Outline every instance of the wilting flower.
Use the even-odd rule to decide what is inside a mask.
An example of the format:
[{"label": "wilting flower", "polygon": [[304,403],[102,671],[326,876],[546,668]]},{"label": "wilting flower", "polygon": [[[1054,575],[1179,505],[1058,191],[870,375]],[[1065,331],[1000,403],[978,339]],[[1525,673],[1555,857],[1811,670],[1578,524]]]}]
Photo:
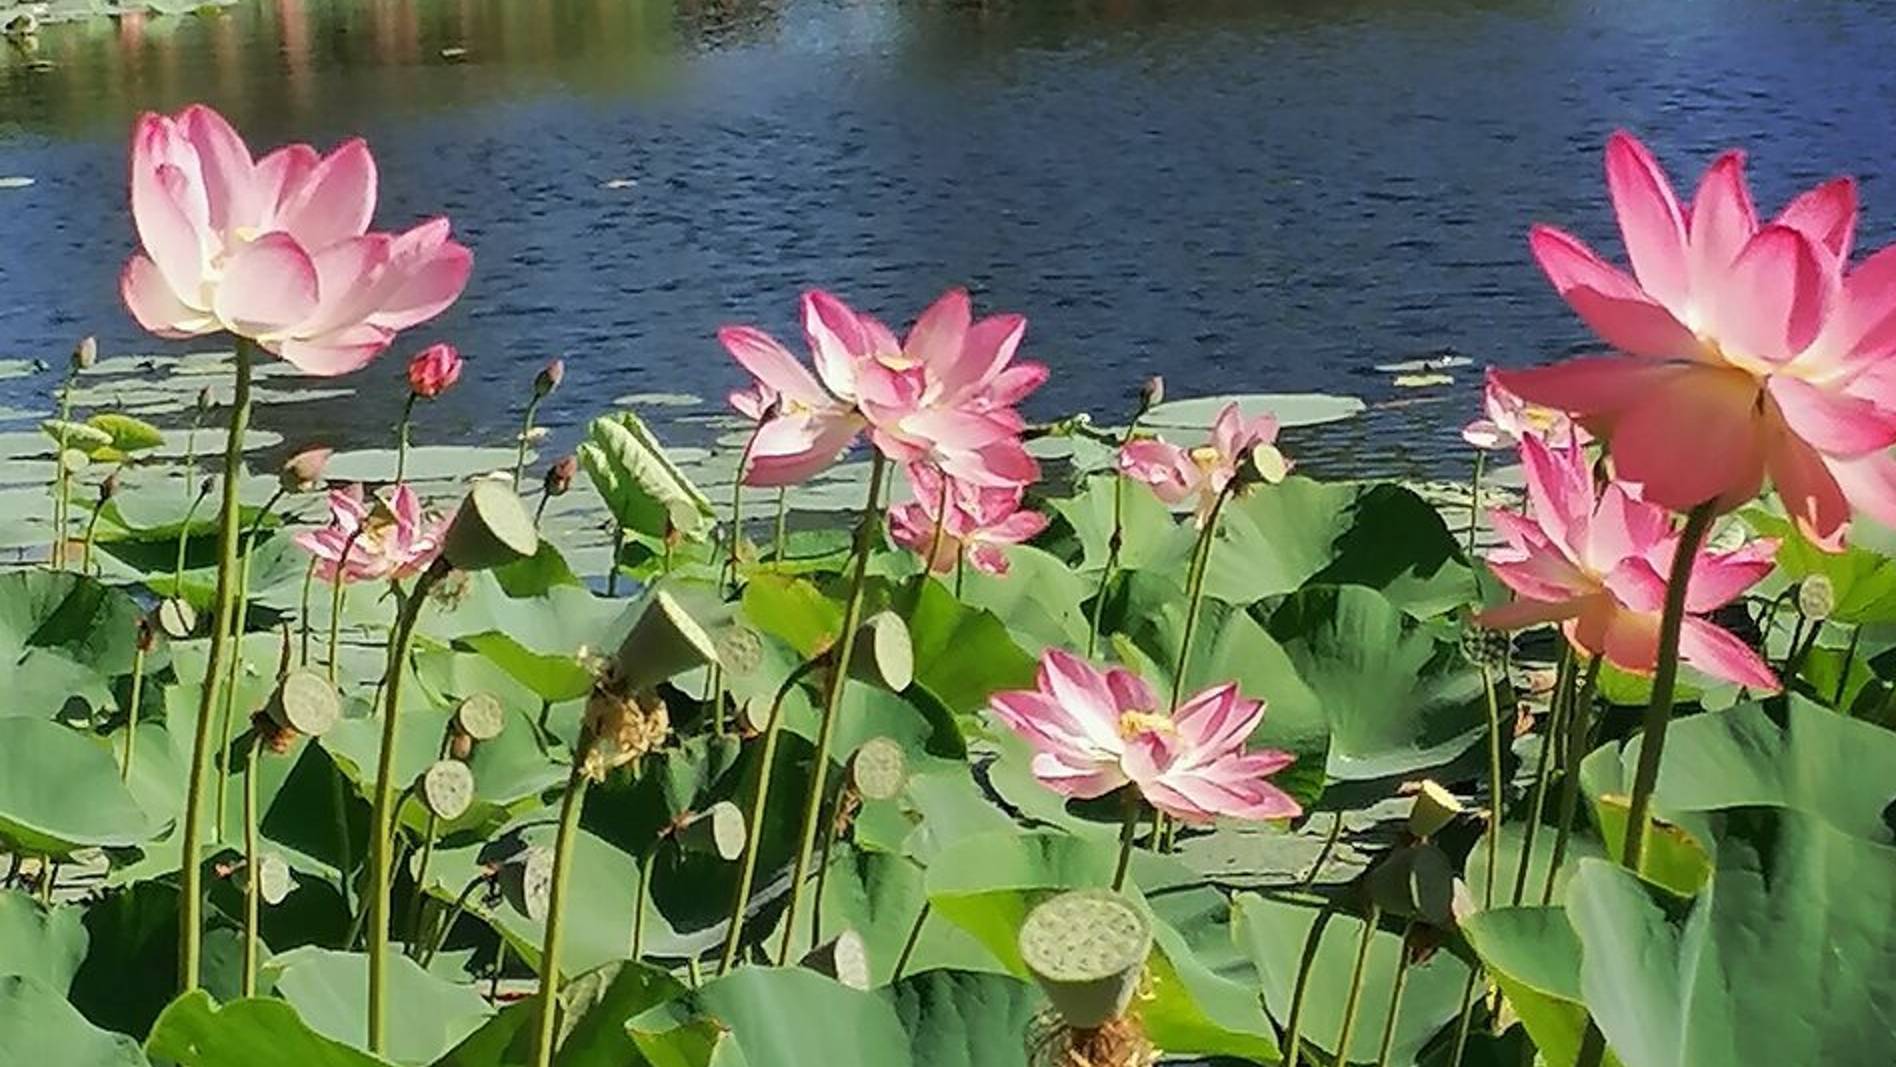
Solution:
[{"label": "wilting flower", "polygon": [[1245,742],[1264,716],[1263,703],[1243,698],[1232,683],[1209,688],[1181,704],[1174,716],[1165,714],[1152,687],[1123,667],[1100,668],[1069,653],[1052,648],[1042,656],[1035,689],[997,693],[990,701],[994,714],[1035,749],[1031,773],[1048,788],[1069,797],[1094,799],[1130,782],[1152,806],[1186,822],[1203,822],[1220,815],[1249,819],[1293,818],[1302,812],[1299,803],[1264,779],[1294,762],[1291,754],[1275,750],[1244,751]]},{"label": "wilting flower", "polygon": [[452,387],[460,378],[464,362],[452,344],[438,343],[423,350],[412,358],[407,369],[407,376],[412,393],[417,397],[433,399]]},{"label": "wilting flower", "polygon": [[1502,385],[1492,367],[1486,371],[1483,400],[1485,415],[1466,424],[1461,432],[1463,439],[1476,448],[1489,451],[1516,448],[1525,437],[1532,436],[1558,443],[1573,441],[1584,443],[1592,440],[1585,430],[1575,426],[1565,412],[1525,402]]},{"label": "wilting flower", "polygon": [[174,116],[144,114],[134,127],[130,182],[133,215],[143,250],[128,261],[121,278],[122,299],[141,326],[162,337],[185,338],[226,331],[248,338],[311,375],[338,375],[357,369],[379,354],[399,331],[433,318],[460,296],[471,269],[471,252],[451,239],[449,221],[439,217],[399,234],[368,231],[376,199],[376,167],[364,141],[351,139],[324,157],[306,144],[286,145],[257,161],[225,119],[206,106],[192,105]]},{"label": "wilting flower", "polygon": [[425,517],[415,492],[406,484],[396,486],[388,497],[365,501],[359,485],[329,493],[330,525],[296,534],[294,541],[316,559],[317,576],[326,583],[335,581],[339,566],[343,582],[384,579],[397,580],[413,576],[426,568],[440,551],[446,519]]},{"label": "wilting flower", "polygon": [[949,573],[963,557],[977,570],[997,576],[1006,575],[1011,567],[1003,546],[1022,543],[1038,535],[1048,524],[1047,516],[1021,507],[1024,487],[979,487],[946,479],[930,467],[915,466],[908,473],[916,499],[890,509],[890,532],[894,541],[925,557],[933,550],[933,558],[926,561],[932,573]]},{"label": "wilting flower", "polygon": [[1641,143],[1621,131],[1606,146],[1607,181],[1633,270],[1631,276],[1604,262],[1575,237],[1544,225],[1533,230],[1529,242],[1544,272],[1578,315],[1620,354],[1572,360],[1545,368],[1499,373],[1504,386],[1529,401],[1566,410],[1608,441],[1618,475],[1641,486],[1644,499],[1680,511],[1709,502],[1726,511],[1754,498],[1768,475],[1800,528],[1819,545],[1839,548],[1853,508],[1896,523],[1896,460],[1887,453],[1896,433],[1896,246],[1847,269],[1857,207],[1854,182],[1837,179],[1797,196],[1773,222],[1760,225],[1743,177],[1743,154],[1727,151],[1707,171],[1689,207],[1680,207],[1663,172]]},{"label": "wilting flower", "polygon": [[1160,499],[1171,506],[1195,499],[1197,519],[1202,526],[1219,498],[1238,475],[1241,466],[1260,446],[1274,449],[1279,427],[1276,419],[1267,413],[1247,420],[1236,402],[1225,405],[1214,422],[1208,443],[1188,450],[1153,437],[1128,442],[1120,451],[1117,462],[1120,474],[1149,486]]},{"label": "wilting flower", "polygon": [[[1490,514],[1505,543],[1487,556],[1492,571],[1518,598],[1476,617],[1479,624],[1504,630],[1556,621],[1576,649],[1633,673],[1651,673],[1656,666],[1666,582],[1679,537],[1665,508],[1638,499],[1627,487],[1615,481],[1599,492],[1582,449],[1576,445],[1550,445],[1529,436],[1521,447],[1529,495],[1529,515],[1498,511]],[[1728,552],[1700,551],[1688,581],[1680,644],[1682,660],[1704,673],[1758,690],[1777,690],[1777,677],[1748,645],[1701,615],[1729,603],[1770,573],[1777,542],[1760,539]]]}]

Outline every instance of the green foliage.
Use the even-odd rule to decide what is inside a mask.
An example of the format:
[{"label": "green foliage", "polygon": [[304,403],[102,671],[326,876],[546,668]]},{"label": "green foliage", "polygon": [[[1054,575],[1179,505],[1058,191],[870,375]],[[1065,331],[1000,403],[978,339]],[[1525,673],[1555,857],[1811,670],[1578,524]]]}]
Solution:
[{"label": "green foliage", "polygon": [[707,498],[674,463],[645,424],[632,412],[620,412],[594,419],[588,427],[587,438],[578,448],[578,458],[621,529],[661,539],[673,530],[689,539],[702,539],[714,524],[714,513]]}]

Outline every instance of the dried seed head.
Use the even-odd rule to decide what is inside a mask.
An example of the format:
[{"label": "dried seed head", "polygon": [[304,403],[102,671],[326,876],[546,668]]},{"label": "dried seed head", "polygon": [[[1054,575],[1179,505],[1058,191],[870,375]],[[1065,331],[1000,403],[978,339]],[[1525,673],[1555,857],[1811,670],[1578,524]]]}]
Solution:
[{"label": "dried seed head", "polygon": [[267,709],[261,709],[251,715],[251,725],[258,744],[277,755],[287,754],[297,737],[297,732],[291,727],[281,724],[271,716]]},{"label": "dried seed head", "polygon": [[670,733],[668,709],[662,699],[650,690],[621,696],[608,686],[595,687],[587,705],[583,735],[591,739],[591,745],[582,756],[582,771],[595,782],[602,781],[610,771],[633,761],[662,745]]},{"label": "dried seed head", "polygon": [[1836,606],[1836,597],[1834,585],[1826,576],[1818,574],[1807,577],[1798,588],[1797,600],[1800,612],[1810,621],[1823,621],[1830,617]]},{"label": "dried seed head", "polygon": [[107,476],[99,485],[99,502],[103,504],[109,501],[117,494],[119,487],[118,475],[115,471]]}]

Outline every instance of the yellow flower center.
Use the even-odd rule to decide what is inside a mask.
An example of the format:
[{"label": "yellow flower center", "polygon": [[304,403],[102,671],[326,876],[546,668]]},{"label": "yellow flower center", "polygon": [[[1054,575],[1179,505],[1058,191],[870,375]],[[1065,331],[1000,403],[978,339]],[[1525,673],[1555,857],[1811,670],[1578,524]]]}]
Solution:
[{"label": "yellow flower center", "polygon": [[1154,713],[1137,711],[1126,711],[1121,714],[1118,727],[1120,736],[1126,740],[1131,740],[1143,734],[1150,733],[1165,735],[1176,735],[1176,727],[1170,717]]},{"label": "yellow flower center", "polygon": [[1187,457],[1202,471],[1208,472],[1218,466],[1220,461],[1220,455],[1217,449],[1210,445],[1201,445],[1190,450]]}]

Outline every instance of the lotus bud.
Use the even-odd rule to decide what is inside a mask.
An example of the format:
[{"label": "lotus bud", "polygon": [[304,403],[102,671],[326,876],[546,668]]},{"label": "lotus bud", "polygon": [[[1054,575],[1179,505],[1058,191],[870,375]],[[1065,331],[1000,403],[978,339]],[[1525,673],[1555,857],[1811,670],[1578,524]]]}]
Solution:
[{"label": "lotus bud", "polygon": [[474,571],[490,569],[533,556],[538,552],[538,536],[531,518],[513,491],[501,482],[484,479],[475,482],[451,521],[443,538],[442,559],[455,570]]},{"label": "lotus bud", "polygon": [[286,493],[303,493],[313,491],[322,484],[327,464],[333,454],[333,450],[325,447],[310,447],[297,452],[287,460],[280,471],[279,484]]},{"label": "lotus bud", "polygon": [[554,358],[545,365],[536,376],[533,385],[535,399],[542,399],[556,390],[564,379],[564,359]]},{"label": "lotus bud", "polygon": [[544,492],[549,496],[561,496],[570,490],[578,471],[578,462],[576,456],[567,455],[550,466],[544,476],[543,485]]},{"label": "lotus bud", "polygon": [[199,497],[206,497],[210,495],[215,487],[216,481],[215,477],[207,475],[200,482],[198,490]]},{"label": "lotus bud", "polygon": [[1141,910],[1115,891],[1095,889],[1066,892],[1042,902],[1027,915],[1018,936],[1021,958],[1067,1026],[1079,1030],[1094,1030],[1123,1015],[1139,983],[1152,942],[1151,927]]},{"label": "lotus bud", "polygon": [[195,408],[196,414],[200,417],[210,412],[214,405],[214,399],[211,387],[205,385],[197,396]]},{"label": "lotus bud", "polygon": [[704,811],[692,814],[683,821],[678,831],[678,841],[681,848],[689,852],[716,857],[726,862],[734,861],[742,856],[747,842],[747,830],[743,811],[730,801],[719,801]]},{"label": "lotus bud", "polygon": [[1165,386],[1163,376],[1153,375],[1147,379],[1141,390],[1141,413],[1148,411],[1164,402]]},{"label": "lotus bud", "polygon": [[1798,588],[1797,601],[1800,612],[1808,619],[1814,622],[1824,621],[1834,612],[1836,604],[1835,587],[1825,575],[1817,574],[1805,578]]},{"label": "lotus bud", "polygon": [[1428,839],[1459,817],[1466,810],[1459,799],[1434,780],[1428,778],[1416,786],[1416,797],[1408,819],[1408,831],[1415,839]]},{"label": "lotus bud", "polygon": [[157,639],[157,630],[150,616],[141,616],[138,620],[136,625],[135,646],[140,653],[150,653],[156,647]]},{"label": "lotus bud", "polygon": [[618,649],[609,672],[609,687],[622,695],[650,690],[675,675],[720,662],[717,644],[704,627],[667,592],[660,590],[653,593]]},{"label": "lotus bud", "polygon": [[811,950],[800,962],[801,966],[828,977],[842,985],[866,992],[872,988],[872,975],[866,943],[860,934],[847,927],[835,937]]},{"label": "lotus bud", "polygon": [[87,336],[78,343],[71,357],[71,364],[74,371],[90,369],[96,364],[98,357],[98,345],[95,337]]},{"label": "lotus bud", "polygon": [[118,473],[114,471],[106,476],[101,482],[98,489],[99,497],[99,503],[103,505],[117,495],[119,487]]}]

